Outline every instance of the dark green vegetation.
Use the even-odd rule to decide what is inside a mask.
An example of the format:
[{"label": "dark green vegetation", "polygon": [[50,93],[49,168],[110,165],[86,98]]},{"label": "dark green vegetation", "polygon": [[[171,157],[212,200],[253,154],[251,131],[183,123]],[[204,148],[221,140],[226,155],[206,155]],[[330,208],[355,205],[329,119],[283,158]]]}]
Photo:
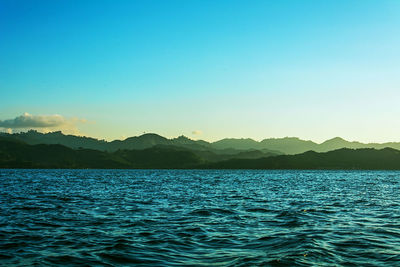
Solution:
[{"label": "dark green vegetation", "polygon": [[243,159],[266,157],[277,154],[252,150],[245,151],[237,150],[224,150],[218,151],[199,149],[190,149],[182,146],[164,145],[156,145],[142,149],[122,149],[112,152],[83,148],[74,149],[58,144],[42,144],[30,145],[15,138],[9,137],[0,137],[0,168],[192,168],[215,162],[237,158],[245,158]]},{"label": "dark green vegetation", "polygon": [[235,159],[214,163],[208,164],[206,168],[219,169],[360,169],[369,170],[367,169],[382,170],[396,170],[400,169],[400,151],[390,148],[386,148],[378,150],[369,148],[359,149],[353,149],[343,148],[333,151],[320,153],[311,151],[295,155],[284,155],[265,158],[253,159]]},{"label": "dark green vegetation", "polygon": [[[184,137],[173,139],[167,139],[157,135],[151,134],[130,138],[124,141],[105,142],[90,138],[71,136],[66,136],[60,133],[42,134],[34,132],[24,134],[4,135],[0,136],[0,168],[145,168],[173,169],[188,168],[239,169],[400,169],[400,151],[392,148],[377,149],[371,148],[363,148],[359,149],[343,148],[327,152],[318,152],[310,151],[294,155],[280,155],[269,150],[263,150],[245,149],[247,146],[238,146],[232,149],[222,145],[227,139],[211,144],[203,141],[194,141]],[[64,142],[70,142],[70,148],[63,144],[51,143],[57,141],[57,135]],[[103,151],[86,147],[95,147],[103,145]],[[298,144],[300,139],[289,139]],[[28,144],[42,141],[46,144]],[[291,147],[292,142],[288,142],[287,147]],[[34,140],[34,136],[43,138]],[[114,149],[110,149],[110,144],[114,145]],[[33,135],[29,138],[20,138]],[[219,149],[214,146],[218,143]]]},{"label": "dark green vegetation", "polygon": [[218,148],[226,148],[230,147],[234,148],[251,149],[267,149],[271,151],[278,151],[284,154],[297,154],[309,151],[322,152],[326,152],[343,148],[359,149],[366,148],[382,149],[387,147],[400,150],[400,143],[392,142],[378,144],[380,143],[368,143],[368,144],[357,142],[350,142],[338,137],[326,141],[320,144],[310,141],[302,140],[295,137],[286,137],[284,138],[275,138],[265,139],[259,142],[249,139],[225,139],[212,143],[213,147]]},{"label": "dark green vegetation", "polygon": [[400,150],[400,143],[393,142],[380,144],[376,143],[372,143],[366,144],[358,142],[350,142],[338,137],[326,141],[320,144],[310,141],[303,140],[294,137],[276,138],[265,139],[259,142],[252,139],[223,139],[212,143],[201,140],[192,140],[184,136],[176,138],[170,139],[154,134],[145,134],[140,136],[128,138],[124,140],[116,140],[109,142],[92,138],[69,135],[65,135],[60,132],[54,132],[45,134],[32,130],[27,132],[12,134],[0,133],[0,136],[17,140],[33,145],[38,144],[60,144],[75,149],[82,148],[113,152],[123,149],[143,149],[150,148],[156,145],[176,146],[198,151],[211,151],[217,154],[236,154],[245,151],[252,151],[256,150],[270,155],[275,154],[297,154],[309,151],[326,152],[343,148],[350,148],[354,149],[369,148],[382,149],[388,147]]}]

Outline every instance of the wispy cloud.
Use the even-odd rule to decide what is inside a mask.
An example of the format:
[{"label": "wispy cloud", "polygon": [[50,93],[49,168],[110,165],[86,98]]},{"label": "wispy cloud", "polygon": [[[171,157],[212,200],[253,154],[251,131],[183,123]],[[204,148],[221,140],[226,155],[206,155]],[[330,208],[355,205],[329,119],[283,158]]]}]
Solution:
[{"label": "wispy cloud", "polygon": [[5,132],[17,131],[21,131],[27,129],[35,129],[44,132],[59,130],[69,134],[79,134],[79,131],[77,127],[78,123],[85,123],[86,120],[75,118],[66,118],[62,116],[57,114],[53,115],[34,115],[27,113],[25,113],[13,119],[0,120],[0,128],[3,128]]},{"label": "wispy cloud", "polygon": [[202,131],[198,130],[194,130],[193,132],[192,130],[192,135],[201,135],[202,133]]}]

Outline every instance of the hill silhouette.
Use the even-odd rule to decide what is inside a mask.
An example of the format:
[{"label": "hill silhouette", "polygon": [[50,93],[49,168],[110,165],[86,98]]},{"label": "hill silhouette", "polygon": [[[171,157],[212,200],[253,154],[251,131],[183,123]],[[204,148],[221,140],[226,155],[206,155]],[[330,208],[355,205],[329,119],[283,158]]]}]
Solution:
[{"label": "hill silhouette", "polygon": [[379,144],[373,143],[349,142],[340,137],[336,137],[319,144],[312,141],[300,139],[296,137],[274,138],[265,139],[259,142],[249,138],[236,139],[232,138],[228,138],[213,142],[209,142],[201,140],[193,140],[185,136],[169,139],[153,133],[144,134],[140,136],[130,137],[124,140],[116,140],[109,142],[93,138],[70,135],[65,135],[60,132],[42,133],[32,130],[25,132],[12,134],[0,133],[1,137],[22,141],[28,144],[34,145],[39,144],[60,144],[75,149],[82,148],[113,152],[124,149],[144,149],[159,145],[181,147],[198,151],[210,151],[216,154],[225,154],[230,155],[242,153],[244,151],[250,152],[255,150],[260,151],[269,155],[287,154],[292,155],[306,152],[311,150],[317,152],[326,152],[343,148],[350,148],[354,149],[367,148],[371,148],[380,149],[388,147],[400,150],[400,143],[392,142]]},{"label": "hill silhouette", "polygon": [[391,148],[377,149],[342,149],[321,153],[310,151],[295,155],[272,155],[265,157],[263,152],[257,151],[247,151],[237,154],[217,154],[210,151],[192,150],[186,148],[167,145],[156,145],[149,148],[130,150],[118,150],[114,152],[109,152],[90,149],[74,149],[58,144],[46,144],[30,145],[18,140],[0,137],[0,168],[89,168],[110,169],[114,168],[123,169],[187,169],[192,168],[211,169],[381,169],[400,170],[400,151]]},{"label": "hill silhouette", "polygon": [[396,170],[400,170],[400,151],[390,148],[386,148],[378,150],[369,148],[357,149],[352,149],[344,148],[342,149],[320,153],[313,151],[309,151],[301,154],[293,155],[285,155],[256,159],[233,159],[216,163],[208,164],[205,168],[218,169],[357,169]]},{"label": "hill silhouette", "polygon": [[193,150],[183,147],[167,145],[157,145],[142,149],[123,149],[111,152],[82,148],[74,149],[58,144],[44,144],[30,145],[16,139],[0,137],[0,168],[192,168],[207,163],[217,162],[234,158],[242,158],[246,159],[270,156],[276,154],[270,154],[259,151],[242,151],[238,153],[230,154],[224,153],[218,154],[211,151]]},{"label": "hill silhouette", "polygon": [[[26,132],[12,134],[0,133],[0,137],[6,138],[12,140],[16,140],[24,142],[31,145],[44,144],[60,144],[75,149],[81,148],[92,149],[103,151],[114,152],[118,150],[129,149],[144,149],[153,147],[159,145],[180,147],[198,151],[210,151],[216,154],[224,154],[231,155],[241,153],[245,151],[253,151],[256,149],[248,148],[249,149],[233,148],[230,147],[221,149],[213,146],[213,144],[202,140],[193,140],[184,136],[180,136],[172,139],[168,139],[159,135],[150,133],[128,138],[124,140],[116,140],[109,142],[88,137],[83,137],[71,135],[65,135],[60,132],[41,133],[31,129],[30,131]],[[270,151],[267,149],[262,149],[261,152],[266,156],[274,154],[281,154],[281,152],[275,151]]]},{"label": "hill silhouette", "polygon": [[302,153],[309,151],[322,152],[326,152],[343,148],[349,148],[356,149],[367,148],[382,149],[388,147],[399,150],[400,148],[400,143],[392,142],[378,144],[380,143],[372,143],[350,142],[339,137],[335,137],[320,144],[307,140],[303,140],[296,137],[287,137],[283,138],[275,138],[265,139],[259,142],[251,139],[224,139],[218,142],[218,148],[223,149],[238,147],[245,149],[256,149],[258,150],[267,149],[271,151],[278,151],[284,154],[292,155]]},{"label": "hill silhouette", "polygon": [[65,146],[56,144],[47,144],[29,145],[17,140],[7,140],[1,137],[0,142],[0,167],[3,168],[105,168],[129,168],[130,164],[122,159],[114,156],[112,154],[97,150],[85,149],[74,150]]}]

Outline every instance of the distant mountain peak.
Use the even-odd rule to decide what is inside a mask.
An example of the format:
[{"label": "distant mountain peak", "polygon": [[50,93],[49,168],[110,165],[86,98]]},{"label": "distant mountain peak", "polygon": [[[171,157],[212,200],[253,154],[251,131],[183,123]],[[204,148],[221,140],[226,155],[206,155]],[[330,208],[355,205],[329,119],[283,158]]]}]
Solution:
[{"label": "distant mountain peak", "polygon": [[166,138],[154,133],[146,133],[139,136],[130,137],[126,139],[125,140],[125,141],[140,140],[167,140]]},{"label": "distant mountain peak", "polygon": [[281,139],[286,140],[284,139],[288,140],[286,139],[293,140],[301,140],[299,137],[287,136]]},{"label": "distant mountain peak", "polygon": [[155,133],[145,133],[139,136],[137,137],[163,137]]},{"label": "distant mountain peak", "polygon": [[176,138],[174,139],[179,140],[191,140],[191,139],[183,135],[179,136]]},{"label": "distant mountain peak", "polygon": [[340,142],[343,143],[347,143],[348,141],[340,137],[333,137],[335,138],[330,138],[332,139],[327,140],[321,144],[328,143],[336,143]]},{"label": "distant mountain peak", "polygon": [[346,140],[340,137],[335,137],[329,140],[335,140],[346,141]]}]

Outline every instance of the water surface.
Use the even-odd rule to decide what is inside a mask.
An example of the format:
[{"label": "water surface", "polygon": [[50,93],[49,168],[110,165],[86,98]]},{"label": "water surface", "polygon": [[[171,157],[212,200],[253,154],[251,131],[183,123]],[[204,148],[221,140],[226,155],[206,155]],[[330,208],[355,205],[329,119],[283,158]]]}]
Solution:
[{"label": "water surface", "polygon": [[291,171],[205,170],[0,170],[0,265],[125,265],[169,266],[173,265],[234,266],[262,265],[281,266],[321,266],[354,265],[365,266],[400,265],[400,172],[384,171]]}]

